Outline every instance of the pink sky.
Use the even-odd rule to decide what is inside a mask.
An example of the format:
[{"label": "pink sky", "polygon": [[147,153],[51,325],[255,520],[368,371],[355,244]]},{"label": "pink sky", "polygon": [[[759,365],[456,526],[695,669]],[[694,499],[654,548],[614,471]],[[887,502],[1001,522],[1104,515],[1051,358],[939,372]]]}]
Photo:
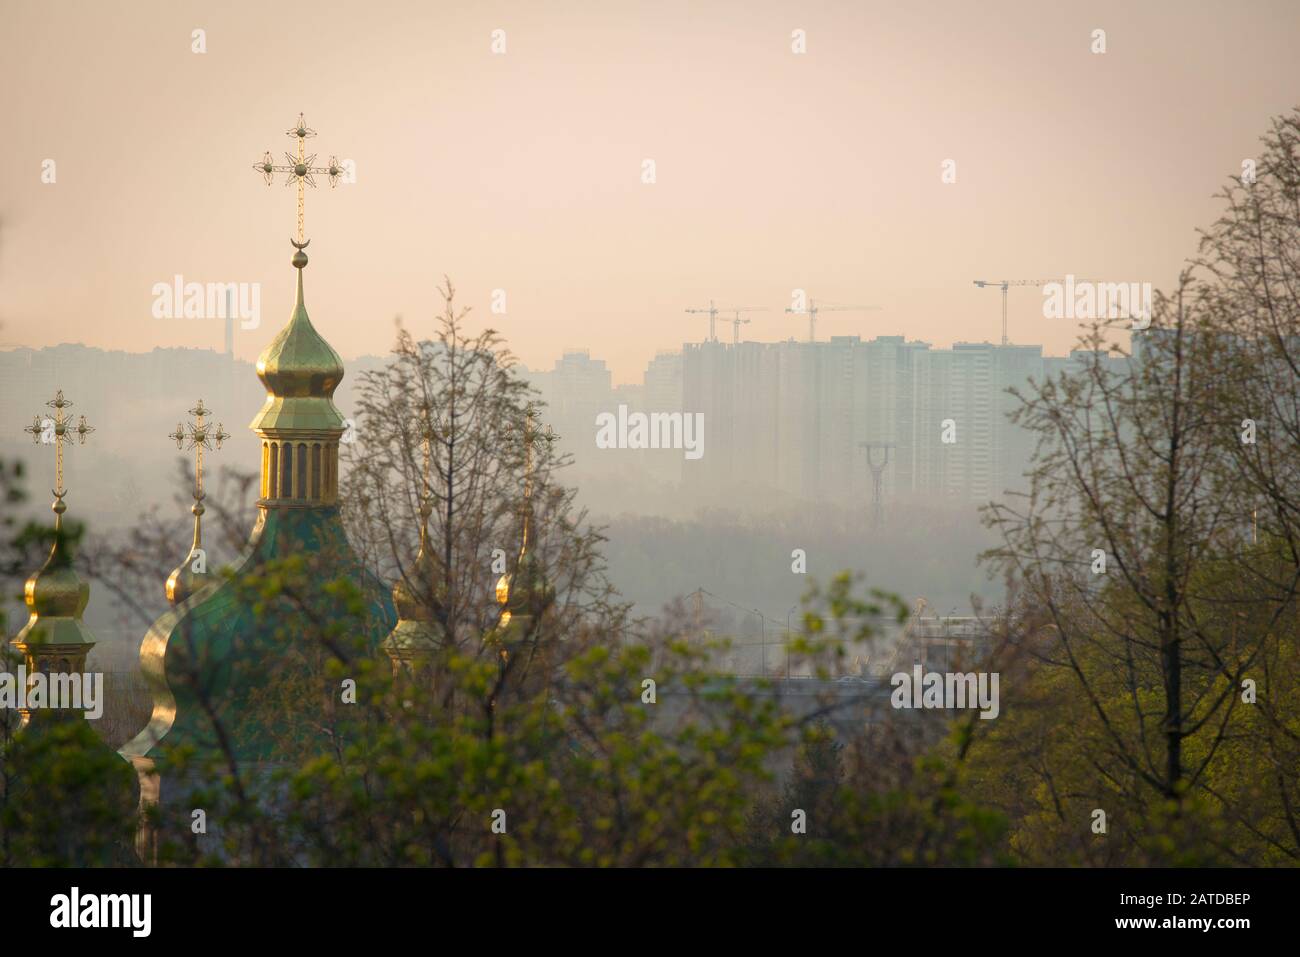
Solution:
[{"label": "pink sky", "polygon": [[[747,339],[803,338],[807,323],[781,313],[796,287],[819,299],[884,306],[882,311],[823,315],[818,336],[902,334],[941,345],[999,337],[999,297],[970,281],[1063,276],[1169,284],[1218,206],[1211,196],[1253,151],[1271,116],[1293,108],[1300,85],[1300,6],[1292,2],[1001,3],[517,2],[232,3],[4,0],[0,31],[0,347],[67,342],[144,352],[156,346],[221,347],[220,320],[153,319],[151,286],[181,273],[188,281],[261,282],[262,327],[236,335],[236,353],[253,359],[287,317],[292,295],[293,188],[265,185],[250,166],[268,148],[280,157],[299,111],[319,133],[310,148],[356,161],[357,183],[307,195],[307,303],[316,325],[345,357],[385,350],[396,313],[419,331],[438,306],[433,284],[449,274],[477,323],[497,326],[526,364],[548,369],[564,347],[583,346],[610,363],[616,382],[637,381],[653,352],[703,337],[706,320],[682,312],[709,301],[770,307],[743,330]],[[1011,338],[1063,354],[1074,340],[1071,322],[1043,319],[1039,292],[1012,291]],[[507,290],[507,314],[488,315],[492,289]],[[1106,29],[1108,53],[1090,53],[1092,29]],[[807,54],[791,53],[792,30],[806,30]],[[941,183],[941,162],[956,159],[957,183]],[[490,52],[492,30],[506,31],[507,53]],[[191,53],[193,29],[206,30],[207,53]],[[642,160],[656,161],[657,183],[641,183]],[[57,183],[41,183],[43,160],[56,160]]]}]

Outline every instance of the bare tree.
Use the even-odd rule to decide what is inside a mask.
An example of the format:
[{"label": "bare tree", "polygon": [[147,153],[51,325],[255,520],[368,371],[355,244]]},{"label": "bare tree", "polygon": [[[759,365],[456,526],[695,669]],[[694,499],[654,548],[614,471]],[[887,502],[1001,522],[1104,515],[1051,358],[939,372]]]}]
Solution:
[{"label": "bare tree", "polygon": [[[1105,348],[1114,326],[1099,323],[1085,344],[1091,347],[1075,370],[1033,387],[1012,419],[1040,436],[1028,495],[988,507],[985,518],[1004,540],[986,556],[1015,577],[1050,615],[1055,640],[1043,652],[1045,661],[1072,671],[1105,735],[1113,772],[1124,772],[1123,787],[1136,802],[1143,787],[1176,802],[1198,781],[1216,754],[1237,699],[1234,692],[1260,652],[1260,643],[1224,630],[1213,612],[1219,602],[1217,569],[1239,548],[1245,528],[1236,500],[1225,489],[1223,418],[1215,402],[1215,343],[1196,326],[1204,307],[1186,276],[1174,298],[1158,297],[1151,328],[1135,335],[1135,355],[1119,357],[1118,347]],[[1196,755],[1189,760],[1185,742],[1197,739]]]}]

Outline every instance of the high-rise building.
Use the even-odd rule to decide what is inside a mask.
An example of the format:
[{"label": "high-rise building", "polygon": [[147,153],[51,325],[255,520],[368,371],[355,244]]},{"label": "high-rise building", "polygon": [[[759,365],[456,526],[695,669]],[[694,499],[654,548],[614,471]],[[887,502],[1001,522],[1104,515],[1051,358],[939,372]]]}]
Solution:
[{"label": "high-rise building", "polygon": [[683,353],[664,350],[660,350],[647,366],[643,379],[645,409],[650,411],[671,412],[682,411]]},{"label": "high-rise building", "polygon": [[933,349],[928,344],[890,335],[865,342],[855,336],[836,336],[828,341],[724,344],[716,341],[683,346],[681,400],[685,410],[703,412],[708,439],[705,457],[683,466],[687,486],[702,492],[721,492],[740,485],[774,488],[797,499],[854,504],[869,500],[874,486],[864,446],[874,445],[877,464],[889,453],[881,482],[884,499],[915,496],[931,501],[982,503],[1027,485],[1025,474],[1036,438],[1007,417],[1020,401],[1007,390],[1027,387],[1029,382],[1079,359],[1043,359],[1041,346],[957,343],[950,349]]},{"label": "high-rise building", "polygon": [[549,374],[549,391],[546,398],[548,404],[545,419],[558,435],[561,448],[587,460],[589,451],[594,448],[595,425],[596,415],[610,410],[611,390],[611,374],[603,360],[593,360],[586,349],[567,349]]}]

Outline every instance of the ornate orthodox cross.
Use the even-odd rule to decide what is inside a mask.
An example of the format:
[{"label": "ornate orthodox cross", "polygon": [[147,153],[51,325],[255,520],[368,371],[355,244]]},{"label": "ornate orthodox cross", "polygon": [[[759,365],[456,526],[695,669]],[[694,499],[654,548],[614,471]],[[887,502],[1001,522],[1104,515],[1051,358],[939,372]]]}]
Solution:
[{"label": "ornate orthodox cross", "polygon": [[315,137],[315,131],[305,126],[304,117],[301,112],[296,126],[285,133],[297,139],[297,154],[283,153],[289,165],[275,165],[271,151],[265,152],[262,161],[254,165],[254,169],[262,174],[268,187],[272,184],[275,172],[287,173],[286,185],[296,181],[297,187],[297,242],[304,245],[304,211],[305,185],[315,187],[314,173],[328,175],[331,187],[336,186],[344,171],[337,157],[331,155],[328,168],[312,166],[317,154],[305,154],[305,139]]},{"label": "ornate orthodox cross", "polygon": [[78,424],[74,429],[71,425],[71,417],[65,411],[74,404],[65,398],[61,389],[54,399],[45,404],[55,410],[53,416],[35,416],[33,425],[23,430],[33,435],[33,441],[38,444],[53,444],[55,448],[56,468],[56,487],[52,490],[58,506],[61,502],[67,491],[63,486],[63,463],[64,447],[75,434],[83,445],[86,438],[94,429],[88,426],[84,415],[80,416]]},{"label": "ornate orthodox cross", "polygon": [[531,500],[534,481],[534,454],[536,449],[542,446],[549,448],[557,438],[549,424],[539,433],[537,427],[540,416],[540,410],[536,402],[529,402],[525,410],[523,426],[523,436],[525,456],[524,467],[524,500],[521,507],[523,514],[523,540],[526,548],[528,536]]},{"label": "ornate orthodox cross", "polygon": [[419,510],[422,517],[427,522],[427,518],[432,512],[432,444],[436,437],[436,433],[426,414],[421,433],[421,443],[423,458],[423,465],[421,478],[422,488],[419,497]]},{"label": "ornate orthodox cross", "polygon": [[213,430],[212,424],[205,419],[211,412],[200,399],[196,407],[188,411],[196,418],[190,423],[178,423],[175,431],[167,436],[176,442],[178,450],[184,448],[187,439],[189,449],[195,450],[195,486],[194,497],[198,504],[204,498],[203,483],[203,454],[205,450],[220,449],[224,440],[230,438],[219,422]]}]

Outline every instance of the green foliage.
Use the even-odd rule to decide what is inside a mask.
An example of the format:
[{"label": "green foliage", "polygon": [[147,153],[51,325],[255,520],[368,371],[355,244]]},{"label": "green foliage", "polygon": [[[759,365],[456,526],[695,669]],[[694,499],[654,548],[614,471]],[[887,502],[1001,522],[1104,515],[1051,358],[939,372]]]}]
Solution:
[{"label": "green foliage", "polygon": [[22,732],[6,734],[0,754],[0,852],[4,866],[124,866],[137,863],[133,843],[136,830],[138,793],[132,767],[103,743],[86,719],[41,714]]},{"label": "green foliage", "polygon": [[[1009,584],[1008,602],[990,621],[981,668],[1001,675],[999,718],[858,707],[846,716],[831,694],[796,706],[773,695],[773,683],[724,677],[712,666],[719,646],[680,622],[634,623],[604,574],[601,541],[553,475],[565,464],[529,427],[534,402],[492,331],[466,339],[449,290],[434,341],[402,335],[392,364],[364,382],[347,517],[367,561],[429,609],[436,649],[397,668],[362,638],[374,633],[374,607],[346,581],[324,580],[296,557],[272,563],[238,595],[283,652],[274,665],[239,659],[231,667],[260,669],[253,690],[232,709],[201,708],[213,746],[163,748],[164,801],[149,817],[158,863],[218,865],[427,866],[1173,866],[1290,865],[1300,861],[1300,667],[1300,445],[1296,197],[1300,111],[1275,120],[1260,155],[1258,182],[1229,186],[1224,216],[1205,233],[1200,259],[1158,307],[1132,358],[1121,353],[1115,324],[1100,323],[1070,371],[1030,389],[1014,419],[1039,437],[1031,494],[986,512],[1001,542],[987,555]],[[0,849],[7,864],[114,863],[134,822],[119,800],[125,767],[82,721],[48,721],[17,733],[8,714],[0,760]],[[808,590],[791,656],[798,673],[840,676],[848,647],[876,641],[875,622],[906,617],[901,602],[846,573]],[[2,569],[12,577],[42,537],[35,527],[8,542]],[[240,760],[239,740],[270,742],[276,761]],[[700,551],[680,528],[656,529],[678,553]],[[434,553],[412,560],[426,510]],[[12,474],[0,467],[0,503],[19,500]],[[936,541],[914,529],[907,547],[932,552]],[[1244,417],[1258,425],[1256,442],[1241,440]],[[1104,576],[1092,568],[1096,548],[1109,560]],[[506,554],[507,575],[484,571]]]}]

